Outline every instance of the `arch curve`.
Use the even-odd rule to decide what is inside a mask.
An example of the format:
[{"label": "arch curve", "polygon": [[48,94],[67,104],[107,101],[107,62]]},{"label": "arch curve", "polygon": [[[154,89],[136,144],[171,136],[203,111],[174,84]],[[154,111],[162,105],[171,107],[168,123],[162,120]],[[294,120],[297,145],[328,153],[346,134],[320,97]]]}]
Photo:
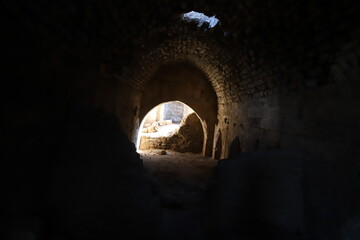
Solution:
[{"label": "arch curve", "polygon": [[[207,138],[203,153],[206,156],[212,156],[212,148],[214,129],[217,122],[218,110],[218,99],[215,91],[205,74],[200,69],[188,62],[177,62],[163,65],[152,77],[145,86],[141,96],[138,119],[142,119],[148,111],[155,106],[163,102],[167,102],[176,100],[184,103],[192,108],[201,118],[205,125]],[[140,126],[136,126],[137,130]]]},{"label": "arch curve", "polygon": [[[153,127],[144,128],[146,121],[151,122],[159,120],[162,125],[158,127],[160,128],[165,125],[169,118],[169,112],[174,117],[174,110],[175,114],[179,114],[174,109],[172,111],[171,109],[175,106],[172,104],[180,103],[184,108],[180,109],[182,119],[180,119],[182,123],[180,124],[181,128],[178,130],[180,134],[172,135],[174,134],[168,135],[172,139],[168,139],[173,143],[174,139],[184,138],[186,136],[185,142],[181,141],[175,145],[180,147],[168,148],[177,151],[179,151],[175,149],[187,149],[191,152],[198,153],[200,152],[204,154],[206,147],[207,133],[207,129],[206,122],[202,120],[201,116],[188,105],[180,101],[171,101],[167,102],[163,102],[157,105],[148,112],[142,119],[137,136],[136,145],[137,150],[144,150],[139,147],[142,145],[142,131]],[[170,110],[166,109],[166,104],[169,104],[170,102]],[[182,142],[186,144],[185,148],[180,146]],[[199,129],[198,126],[202,126]],[[198,149],[195,152],[194,149]],[[189,145],[190,141],[192,143]]]},{"label": "arch curve", "polygon": [[137,59],[137,64],[131,68],[131,70],[124,71],[122,79],[123,79],[132,84],[134,88],[143,91],[146,87],[147,83],[157,72],[164,65],[182,62],[187,62],[200,69],[209,81],[217,96],[219,104],[224,104],[229,102],[233,102],[238,99],[237,89],[235,86],[231,86],[230,79],[232,79],[239,74],[233,71],[237,68],[231,68],[232,64],[231,59],[223,57],[228,55],[228,53],[220,47],[214,43],[206,41],[204,38],[199,39],[195,37],[190,37],[185,35],[165,42],[159,47],[149,52],[142,54],[141,59]]},{"label": "arch curve", "polygon": [[[241,92],[238,86],[230,83],[235,79],[238,79],[240,70],[238,65],[234,66],[234,59],[228,57],[229,55],[218,43],[211,41],[205,36],[192,36],[193,32],[188,29],[190,34],[182,35],[178,35],[164,42],[158,47],[146,52],[140,53],[141,58],[137,58],[135,62],[137,63],[130,68],[126,68],[119,79],[129,84],[140,93],[136,101],[138,105],[139,113],[134,116],[133,121],[133,126],[130,134],[135,138],[139,125],[137,122],[154,106],[162,102],[171,101],[175,99],[183,102],[190,106],[197,112],[202,115],[201,111],[205,111],[205,115],[209,114],[208,112],[214,113],[210,121],[205,120],[209,135],[205,156],[213,156],[213,139],[215,130],[215,126],[222,116],[228,116],[232,111],[234,103],[239,101]],[[150,102],[144,97],[149,90],[160,73],[172,66],[178,66],[182,65],[187,65],[187,70],[192,69],[200,74],[205,81],[208,89],[214,94],[209,98],[211,103],[216,103],[212,106],[206,102],[198,107],[195,105],[202,101],[193,101],[191,96],[186,97],[179,94],[171,95],[166,98],[158,98],[156,102],[153,98]],[[223,131],[225,136],[227,136],[228,126],[220,123],[219,126]],[[156,95],[165,96],[160,91]],[[163,81],[168,84],[170,81]]]}]

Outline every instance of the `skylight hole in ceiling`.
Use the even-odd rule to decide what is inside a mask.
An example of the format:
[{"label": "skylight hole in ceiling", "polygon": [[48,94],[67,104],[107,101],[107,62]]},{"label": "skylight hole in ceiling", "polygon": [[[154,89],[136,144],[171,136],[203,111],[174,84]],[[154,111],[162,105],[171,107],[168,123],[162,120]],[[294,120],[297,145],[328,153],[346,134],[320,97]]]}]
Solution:
[{"label": "skylight hole in ceiling", "polygon": [[196,22],[198,27],[200,27],[205,23],[209,24],[208,25],[208,28],[212,28],[216,26],[219,22],[219,19],[216,18],[215,15],[210,17],[202,13],[191,11],[192,12],[185,13],[181,16],[183,21],[192,22]]}]

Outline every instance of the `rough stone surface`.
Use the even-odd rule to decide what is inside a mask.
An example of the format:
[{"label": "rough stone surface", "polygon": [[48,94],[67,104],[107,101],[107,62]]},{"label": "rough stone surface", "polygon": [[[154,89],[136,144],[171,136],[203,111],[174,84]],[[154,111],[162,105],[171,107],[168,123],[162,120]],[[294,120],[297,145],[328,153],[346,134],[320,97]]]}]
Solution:
[{"label": "rough stone surface", "polygon": [[166,103],[164,107],[164,119],[166,120],[170,120],[174,123],[179,124],[184,116],[184,104],[183,104],[179,102],[169,102],[171,103]]},{"label": "rough stone surface", "polygon": [[203,129],[202,125],[199,118],[196,113],[190,113],[186,118],[182,120],[178,130],[170,136],[166,137],[162,137],[142,136],[140,143],[140,150],[159,149],[172,150],[180,152],[185,152],[200,153],[202,152],[204,136]]},{"label": "rough stone surface", "polygon": [[184,152],[201,153],[203,145],[204,136],[202,124],[201,124],[200,120],[196,114],[197,113],[193,113],[188,115],[180,125],[180,127],[177,133],[170,138],[173,138],[175,142],[177,138],[178,143],[174,148],[175,151]]}]

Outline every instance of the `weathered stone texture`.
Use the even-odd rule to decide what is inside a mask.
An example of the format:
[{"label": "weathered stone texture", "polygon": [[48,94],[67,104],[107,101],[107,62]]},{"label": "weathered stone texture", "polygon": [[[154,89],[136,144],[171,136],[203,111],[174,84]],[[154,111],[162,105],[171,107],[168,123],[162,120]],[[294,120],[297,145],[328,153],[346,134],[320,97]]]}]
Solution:
[{"label": "weathered stone texture", "polygon": [[179,129],[170,136],[166,137],[162,137],[142,136],[140,142],[140,150],[159,149],[172,150],[180,152],[202,153],[204,137],[204,133],[202,124],[199,118],[195,113],[190,113],[186,118],[182,120]]}]

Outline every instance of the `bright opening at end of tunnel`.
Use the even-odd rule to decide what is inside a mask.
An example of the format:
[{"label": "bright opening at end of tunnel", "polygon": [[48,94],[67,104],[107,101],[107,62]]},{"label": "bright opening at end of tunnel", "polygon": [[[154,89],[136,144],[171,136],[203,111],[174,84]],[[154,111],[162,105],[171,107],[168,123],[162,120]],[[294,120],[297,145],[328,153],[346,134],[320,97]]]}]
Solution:
[{"label": "bright opening at end of tunnel", "polygon": [[[197,145],[201,153],[204,135],[202,124],[200,118],[194,111],[194,110],[185,104],[179,101],[172,101],[170,102],[166,102],[158,105],[148,112],[142,121],[139,129],[136,146],[138,151],[155,149],[172,150],[176,150],[180,144],[181,146],[187,149],[187,144],[191,143],[192,146]],[[196,133],[198,137],[192,137],[188,133],[189,131]],[[200,139],[199,141],[193,140],[198,138]]]},{"label": "bright opening at end of tunnel", "polygon": [[182,14],[182,20],[189,22],[194,22],[198,23],[197,27],[201,27],[205,22],[208,23],[208,27],[211,28],[215,27],[218,24],[219,20],[215,16],[209,17],[206,15],[205,14],[193,11],[190,12]]}]

